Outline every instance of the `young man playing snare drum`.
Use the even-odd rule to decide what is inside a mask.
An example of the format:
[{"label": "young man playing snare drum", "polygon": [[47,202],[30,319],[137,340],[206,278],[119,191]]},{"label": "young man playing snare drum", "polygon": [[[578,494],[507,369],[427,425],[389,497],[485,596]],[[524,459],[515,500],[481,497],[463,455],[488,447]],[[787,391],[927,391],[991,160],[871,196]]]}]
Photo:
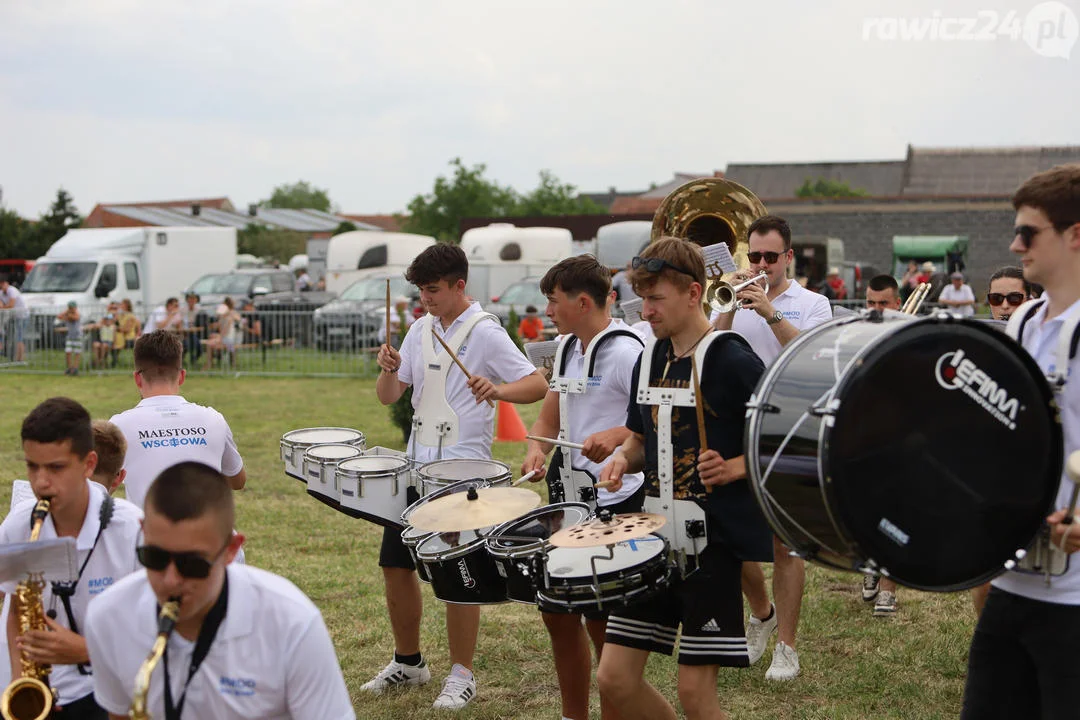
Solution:
[{"label": "young man playing snare drum", "polygon": [[[530,435],[555,439],[564,428],[566,440],[585,444],[583,450],[558,449],[559,462],[553,462],[548,474],[549,482],[553,480],[577,486],[569,472],[584,480],[598,477],[602,463],[631,433],[624,425],[627,403],[632,394],[633,372],[643,343],[626,324],[610,316],[611,279],[608,270],[590,255],[580,255],[559,261],[542,279],[539,287],[549,300],[546,313],[563,337],[551,386]],[[606,625],[607,612],[585,612],[585,628],[580,613],[541,613],[550,636],[562,702],[563,720],[587,720],[592,670],[589,639],[600,657]],[[595,504],[616,514],[640,511],[643,497],[642,474],[627,475],[619,493],[596,488]],[[521,472],[538,471],[533,480],[539,480],[552,444],[530,439]],[[589,378],[585,387],[575,392],[561,378]],[[601,712],[604,720],[616,717],[613,707],[601,698]],[[565,488],[568,484],[562,483],[566,502],[580,500]],[[564,403],[567,415],[560,412]]]},{"label": "young man playing snare drum", "polygon": [[[615,705],[622,719],[675,720],[675,709],[642,677],[649,654],[654,651],[671,654],[681,625],[678,694],[685,717],[695,720],[725,718],[716,690],[719,667],[748,667],[749,661],[743,621],[741,570],[742,561],[769,561],[772,556],[771,532],[754,499],[747,477],[742,447],[746,405],[765,367],[742,337],[735,333],[715,334],[703,309],[705,266],[701,248],[685,240],[663,238],[649,245],[635,261],[630,281],[643,300],[642,317],[648,321],[656,338],[647,345],[635,370],[635,390],[626,415],[630,435],[604,467],[600,478],[617,491],[626,473],[645,470],[646,508],[666,490],[673,490],[671,507],[681,503],[702,509],[706,524],[705,548],[697,547],[693,562],[673,571],[670,586],[655,596],[610,615],[598,675],[601,696]],[[693,388],[691,362],[696,363],[706,435],[707,449],[700,447],[696,408],[685,400],[686,390]],[[670,447],[660,447],[659,427],[670,410]],[[674,392],[650,392],[655,388],[671,388]],[[646,359],[650,369],[642,382]]]},{"label": "young man playing snare drum", "polygon": [[[399,351],[384,344],[376,357],[381,371],[376,383],[376,395],[385,406],[398,400],[409,386],[413,386],[414,426],[407,454],[419,464],[447,458],[491,458],[495,409],[487,401],[530,403],[542,399],[548,387],[544,378],[519,351],[495,316],[483,312],[478,304],[465,297],[469,261],[457,245],[437,244],[422,251],[408,268],[405,278],[419,288],[422,303],[429,314],[412,325]],[[392,687],[425,684],[431,676],[419,648],[422,601],[415,567],[397,529],[385,529],[379,562],[383,570],[387,604],[395,645],[394,659],[361,689],[378,694]],[[451,670],[433,707],[459,710],[476,696],[476,682],[471,670],[479,626],[480,606],[447,604],[446,619]],[[441,336],[472,376],[468,380],[432,334]],[[491,378],[503,380],[497,385]]]}]

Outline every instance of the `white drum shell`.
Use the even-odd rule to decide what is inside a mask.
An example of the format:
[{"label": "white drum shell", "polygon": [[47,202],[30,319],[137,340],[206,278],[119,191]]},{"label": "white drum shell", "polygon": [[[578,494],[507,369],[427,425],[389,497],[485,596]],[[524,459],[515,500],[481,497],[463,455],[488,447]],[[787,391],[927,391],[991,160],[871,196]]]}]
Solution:
[{"label": "white drum shell", "polygon": [[355,429],[335,427],[300,428],[286,433],[280,439],[280,457],[283,462],[286,474],[306,483],[303,466],[304,453],[312,446],[323,444],[345,444],[354,446],[364,451],[367,442],[363,433]]}]

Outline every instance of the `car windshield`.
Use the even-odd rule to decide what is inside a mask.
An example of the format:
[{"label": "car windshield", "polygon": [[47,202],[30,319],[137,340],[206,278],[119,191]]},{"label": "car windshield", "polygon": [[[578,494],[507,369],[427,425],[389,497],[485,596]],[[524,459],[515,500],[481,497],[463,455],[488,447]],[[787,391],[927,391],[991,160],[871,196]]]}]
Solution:
[{"label": "car windshield", "polygon": [[250,287],[254,275],[231,273],[227,274],[207,275],[202,277],[193,284],[191,289],[198,294],[246,294]]},{"label": "car windshield", "polygon": [[87,290],[92,280],[98,264],[94,262],[44,262],[36,264],[27,277],[22,288],[22,292],[82,292]]},{"label": "car windshield", "polygon": [[499,303],[518,305],[534,305],[539,306],[547,303],[547,299],[540,290],[538,282],[524,282],[512,285],[508,287],[499,299]]},{"label": "car windshield", "polygon": [[[353,301],[366,301],[385,300],[386,290],[386,278],[367,278],[358,281],[346,288],[341,295],[339,299]],[[392,297],[408,294],[409,284],[404,278],[391,278],[390,281]]]}]

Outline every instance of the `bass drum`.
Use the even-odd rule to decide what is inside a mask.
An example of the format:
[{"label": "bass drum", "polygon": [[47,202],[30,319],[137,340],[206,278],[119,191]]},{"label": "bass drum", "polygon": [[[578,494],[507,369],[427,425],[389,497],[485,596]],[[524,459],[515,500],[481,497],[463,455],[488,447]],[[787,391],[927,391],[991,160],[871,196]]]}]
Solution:
[{"label": "bass drum", "polygon": [[907,586],[930,591],[953,591],[974,587],[994,577],[1027,546],[1051,510],[1061,475],[1063,451],[1061,430],[1052,393],[1040,369],[1018,344],[984,324],[944,314],[918,319],[892,312],[836,319],[798,336],[767,370],[749,404],[746,443],[747,464],[757,498],[771,526],[783,542],[801,556],[841,570],[878,571]]}]

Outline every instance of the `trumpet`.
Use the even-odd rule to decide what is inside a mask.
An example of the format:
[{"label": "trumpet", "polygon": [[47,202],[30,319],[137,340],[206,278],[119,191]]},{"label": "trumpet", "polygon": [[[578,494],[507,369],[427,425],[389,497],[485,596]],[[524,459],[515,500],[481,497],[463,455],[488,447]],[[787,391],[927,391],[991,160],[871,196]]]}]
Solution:
[{"label": "trumpet", "polygon": [[150,652],[140,668],[136,677],[132,703],[127,717],[131,720],[151,720],[147,705],[150,682],[153,671],[166,650],[168,639],[176,624],[179,612],[180,602],[179,598],[171,598],[160,610],[158,622],[158,633]]},{"label": "trumpet", "polygon": [[737,308],[738,303],[736,295],[739,291],[753,284],[759,284],[767,294],[770,288],[766,271],[762,270],[756,275],[736,285],[724,280],[720,280],[709,284],[706,293],[706,298],[712,309],[722,314],[729,312]]}]

